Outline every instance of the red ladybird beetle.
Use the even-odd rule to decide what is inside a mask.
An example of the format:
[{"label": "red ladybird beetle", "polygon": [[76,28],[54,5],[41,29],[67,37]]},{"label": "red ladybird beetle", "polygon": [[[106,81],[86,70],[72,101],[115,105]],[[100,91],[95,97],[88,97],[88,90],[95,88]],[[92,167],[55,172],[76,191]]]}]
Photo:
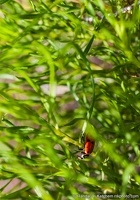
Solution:
[{"label": "red ladybird beetle", "polygon": [[93,138],[92,138],[88,135],[86,135],[86,137],[84,147],[84,152],[82,152],[82,156],[81,154],[80,159],[84,159],[84,158],[89,156],[89,154],[91,154],[94,148],[95,144],[95,142]]}]

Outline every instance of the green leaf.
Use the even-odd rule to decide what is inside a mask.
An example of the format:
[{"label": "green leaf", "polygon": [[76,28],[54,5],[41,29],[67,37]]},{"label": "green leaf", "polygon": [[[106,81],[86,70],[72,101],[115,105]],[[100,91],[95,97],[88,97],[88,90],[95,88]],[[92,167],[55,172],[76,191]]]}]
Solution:
[{"label": "green leaf", "polygon": [[0,0],[0,4],[3,4],[11,0]]}]

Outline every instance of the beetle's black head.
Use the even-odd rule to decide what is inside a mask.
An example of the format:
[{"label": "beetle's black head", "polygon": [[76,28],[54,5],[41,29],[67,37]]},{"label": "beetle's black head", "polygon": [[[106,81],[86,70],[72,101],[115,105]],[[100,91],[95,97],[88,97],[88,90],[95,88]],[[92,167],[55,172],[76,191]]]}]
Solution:
[{"label": "beetle's black head", "polygon": [[81,154],[82,155],[77,158],[79,159],[83,159],[89,156],[89,154],[85,154],[83,151]]}]

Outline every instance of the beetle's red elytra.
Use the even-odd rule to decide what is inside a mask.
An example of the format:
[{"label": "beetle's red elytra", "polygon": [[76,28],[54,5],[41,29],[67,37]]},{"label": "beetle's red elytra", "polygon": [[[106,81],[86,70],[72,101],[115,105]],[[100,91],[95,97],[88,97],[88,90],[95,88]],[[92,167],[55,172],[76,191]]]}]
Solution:
[{"label": "beetle's red elytra", "polygon": [[84,152],[82,152],[82,156],[81,154],[80,159],[84,159],[84,158],[89,156],[92,152],[94,148],[95,144],[95,142],[93,138],[92,138],[88,135],[86,135],[86,137],[84,147]]}]

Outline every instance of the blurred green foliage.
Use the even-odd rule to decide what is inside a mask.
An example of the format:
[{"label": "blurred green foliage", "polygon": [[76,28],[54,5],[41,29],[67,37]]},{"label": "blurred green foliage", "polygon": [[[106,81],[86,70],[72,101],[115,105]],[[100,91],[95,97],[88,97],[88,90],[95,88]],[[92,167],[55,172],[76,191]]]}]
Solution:
[{"label": "blurred green foliage", "polygon": [[[2,0],[0,4],[0,86],[0,115],[1,119],[0,128],[1,132],[0,151],[0,180],[1,188],[0,199],[67,199],[71,200],[84,198],[95,199],[101,199],[96,195],[136,195],[140,197],[140,154],[139,150],[140,142],[140,82],[140,12],[137,0],[128,12],[123,12],[122,8],[129,5],[130,1],[102,0],[92,1],[83,0],[78,3],[73,1],[49,0],[24,1]],[[89,157],[83,160],[77,159],[80,154],[79,147],[83,147],[81,140],[83,132],[92,134],[96,141],[95,149]],[[13,186],[15,179],[17,183]]]}]

